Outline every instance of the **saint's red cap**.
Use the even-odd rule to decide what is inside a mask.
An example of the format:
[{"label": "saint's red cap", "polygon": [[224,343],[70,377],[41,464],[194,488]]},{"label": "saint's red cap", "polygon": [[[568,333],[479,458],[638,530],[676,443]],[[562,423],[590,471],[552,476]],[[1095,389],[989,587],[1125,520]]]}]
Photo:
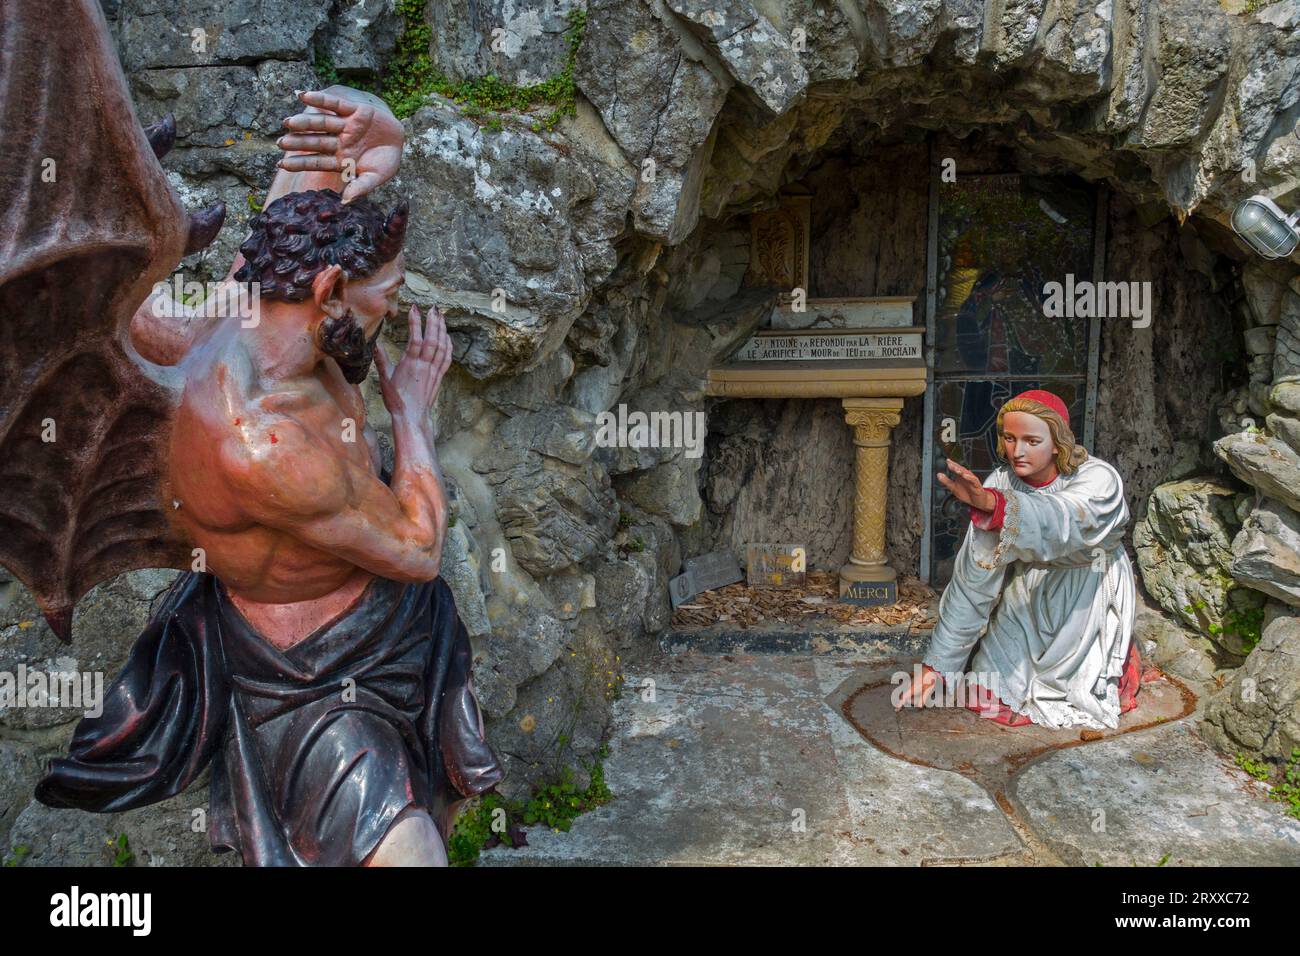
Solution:
[{"label": "saint's red cap", "polygon": [[1064,402],[1059,397],[1052,393],[1044,390],[1036,389],[1025,391],[1015,396],[1012,400],[1025,399],[1037,402],[1050,408],[1059,414],[1066,425],[1070,426],[1068,410]]}]

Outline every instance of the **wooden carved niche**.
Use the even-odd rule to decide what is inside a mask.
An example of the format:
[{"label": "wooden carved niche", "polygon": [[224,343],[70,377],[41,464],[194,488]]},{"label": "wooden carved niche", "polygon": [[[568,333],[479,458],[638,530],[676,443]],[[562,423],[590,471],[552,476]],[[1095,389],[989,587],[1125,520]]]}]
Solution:
[{"label": "wooden carved niche", "polygon": [[779,288],[781,301],[789,301],[796,287],[808,292],[808,253],[811,193],[791,193],[780,196],[780,204],[776,209],[759,211],[751,214],[751,254],[745,285]]}]

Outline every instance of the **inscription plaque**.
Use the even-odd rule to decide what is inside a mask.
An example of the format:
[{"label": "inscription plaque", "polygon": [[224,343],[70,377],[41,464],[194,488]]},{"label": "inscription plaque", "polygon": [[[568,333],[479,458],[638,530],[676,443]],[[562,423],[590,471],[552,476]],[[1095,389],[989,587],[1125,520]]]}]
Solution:
[{"label": "inscription plaque", "polygon": [[802,545],[769,543],[747,545],[747,583],[753,587],[797,587],[806,584],[806,551]]},{"label": "inscription plaque", "polygon": [[763,332],[755,334],[733,357],[735,361],[805,361],[922,359],[922,333],[918,331],[882,332],[845,332]]},{"label": "inscription plaque", "polygon": [[843,582],[840,602],[858,605],[871,606],[893,604],[897,602],[897,581],[867,582]]}]

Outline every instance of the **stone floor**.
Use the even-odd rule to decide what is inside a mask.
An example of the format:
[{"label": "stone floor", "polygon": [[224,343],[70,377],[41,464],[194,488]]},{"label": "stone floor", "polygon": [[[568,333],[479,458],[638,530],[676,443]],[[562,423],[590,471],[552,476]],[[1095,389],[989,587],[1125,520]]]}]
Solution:
[{"label": "stone floor", "polygon": [[[865,647],[860,654],[764,652],[718,646],[714,653],[682,652],[680,635],[646,673],[627,675],[628,694],[617,706],[605,777],[616,799],[578,819],[567,834],[532,828],[528,847],[485,852],[483,865],[829,864],[834,865],[1199,865],[1300,863],[1300,824],[1264,796],[1266,790],[1205,744],[1194,732],[1199,703],[1174,683],[1144,685],[1140,705],[1114,735],[1083,742],[1076,733],[998,728],[963,710],[894,711],[888,706],[889,676],[900,664]],[[871,743],[851,718],[882,746]]]}]

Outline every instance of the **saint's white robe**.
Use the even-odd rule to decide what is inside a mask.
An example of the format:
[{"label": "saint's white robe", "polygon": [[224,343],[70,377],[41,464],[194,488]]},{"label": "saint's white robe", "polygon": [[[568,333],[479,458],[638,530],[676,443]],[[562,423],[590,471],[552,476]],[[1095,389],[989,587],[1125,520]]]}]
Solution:
[{"label": "saint's white robe", "polygon": [[1133,569],[1120,541],[1129,518],[1120,477],[1111,465],[1090,456],[1071,476],[1061,476],[1039,489],[1021,481],[1008,466],[1001,466],[983,484],[1002,493],[1007,501],[1001,529],[984,531],[972,524],[956,557],[953,576],[940,600],[939,618],[923,661],[943,674],[966,673],[966,679],[992,691],[1015,711],[1046,727],[1116,728],[1120,715],[1119,682],[1132,638],[1136,599]]}]

